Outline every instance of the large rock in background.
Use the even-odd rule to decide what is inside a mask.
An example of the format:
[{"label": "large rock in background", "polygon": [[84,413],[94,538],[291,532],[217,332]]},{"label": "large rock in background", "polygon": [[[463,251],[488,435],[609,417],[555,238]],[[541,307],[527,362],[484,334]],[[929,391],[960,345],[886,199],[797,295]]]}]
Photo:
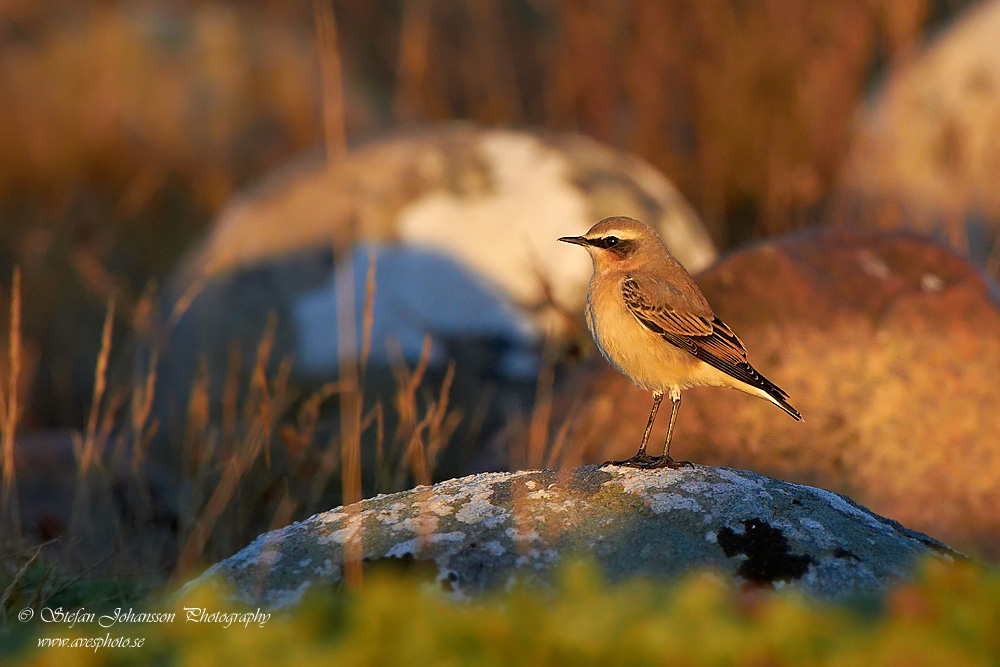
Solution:
[{"label": "large rock in background", "polygon": [[[558,236],[581,233],[607,215],[634,215],[659,228],[678,257],[694,270],[710,263],[716,252],[696,215],[666,179],[642,161],[579,136],[479,128],[466,124],[452,124],[377,141],[352,151],[343,161],[328,165],[318,154],[293,163],[226,207],[207,240],[184,261],[163,292],[164,325],[154,328],[149,347],[160,347],[156,406],[163,425],[178,431],[166,441],[179,441],[191,389],[204,363],[213,400],[219,398],[235,341],[243,355],[242,367],[248,370],[272,312],[276,317],[270,372],[285,358],[293,359],[292,378],[306,384],[337,377],[337,280],[353,279],[359,346],[369,250],[363,247],[353,253],[352,271],[334,265],[335,247],[342,249],[359,240],[374,244],[376,266],[370,368],[386,368],[393,363],[393,347],[401,348],[403,361],[415,364],[425,334],[434,338],[430,371],[442,372],[448,359],[456,358],[457,386],[465,379],[473,389],[489,382],[509,383],[530,399],[542,331],[558,331],[567,318],[552,303],[581,308],[590,272],[590,260],[556,242]],[[456,396],[471,401],[475,392],[459,391]]]},{"label": "large rock in background", "polygon": [[[721,388],[694,388],[684,393],[673,442],[672,455],[702,463],[740,467],[844,493],[880,513],[952,544],[994,558],[1000,557],[1000,447],[1000,319],[996,285],[950,251],[928,241],[899,233],[806,232],[733,254],[696,278],[716,312],[742,339],[756,368],[787,391],[806,421],[798,424],[768,402]],[[579,373],[564,383],[550,433],[566,435],[559,447],[562,463],[595,462],[634,454],[652,401],[596,355]],[[662,413],[650,443],[656,454],[668,421]]]},{"label": "large rock in background", "polygon": [[595,222],[610,215],[634,215],[659,229],[679,260],[694,271],[713,262],[715,250],[696,214],[664,176],[638,158],[606,147],[580,135],[479,128],[470,124],[451,123],[419,132],[406,133],[367,144],[351,152],[346,160],[330,164],[317,153],[290,164],[224,208],[207,240],[185,260],[173,286],[256,266],[304,249],[326,248],[356,240],[404,243],[450,256],[500,287],[518,303],[535,305],[542,301],[537,273],[551,280],[556,299],[563,303],[579,302],[589,277],[589,262],[553,243],[555,238],[575,230],[584,231]]},{"label": "large rock in background", "polygon": [[787,585],[827,600],[880,592],[909,577],[917,560],[930,556],[954,558],[957,554],[937,541],[870,512],[845,497],[736,470],[698,466],[681,470],[644,471],[613,467],[482,474],[374,498],[349,507],[341,507],[261,536],[244,550],[211,568],[194,586],[207,582],[228,584],[246,604],[279,607],[295,604],[312,587],[326,588],[342,579],[347,543],[357,540],[367,568],[389,563],[402,567],[424,566],[445,589],[461,596],[499,589],[516,579],[535,585],[549,583],[558,564],[577,558],[593,559],[612,580],[638,576],[669,579],[689,570],[716,569],[742,582],[766,587]]},{"label": "large rock in background", "polygon": [[995,243],[1000,223],[1000,189],[997,178],[1000,167],[1000,141],[996,140],[1000,119],[1000,50],[996,43],[1000,28],[1000,2],[993,0],[971,8],[912,61],[891,74],[861,114],[842,179],[840,195],[850,211],[842,219],[866,225],[902,226],[938,234],[969,253],[980,264],[988,263],[992,273],[1000,276],[1000,250]]}]

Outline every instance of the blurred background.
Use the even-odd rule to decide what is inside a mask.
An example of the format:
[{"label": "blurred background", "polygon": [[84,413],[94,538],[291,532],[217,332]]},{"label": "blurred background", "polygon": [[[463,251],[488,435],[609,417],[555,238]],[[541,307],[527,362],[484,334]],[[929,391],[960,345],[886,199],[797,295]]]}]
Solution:
[{"label": "blurred background", "polygon": [[[132,552],[136,526],[162,526],[147,548],[162,556],[157,572],[229,554],[264,529],[353,498],[483,468],[543,464],[552,452],[560,382],[589,351],[579,306],[589,269],[538,241],[531,263],[490,264],[495,234],[519,240],[505,225],[544,226],[543,240],[582,232],[604,214],[627,213],[656,224],[691,271],[707,268],[717,255],[809,228],[916,231],[945,245],[979,276],[999,275],[1000,57],[995,46],[1000,4],[967,0],[475,0],[344,0],[300,2],[6,0],[0,9],[0,301],[0,358],[8,511],[17,496],[21,510],[4,527],[33,545],[93,523],[81,513],[116,517],[119,553]],[[500,313],[473,332],[425,326],[388,353],[377,304],[398,285],[434,270],[428,290],[482,280],[482,293],[456,293],[443,300]],[[351,267],[353,288],[334,288],[359,328],[304,297],[323,286],[332,267]],[[530,190],[553,174],[582,194],[584,211]],[[336,341],[354,337],[360,366],[347,374]],[[502,282],[505,265],[537,278],[530,288]],[[399,244],[436,249],[433,258],[394,256]],[[477,197],[512,193],[493,213],[476,207]],[[572,261],[576,292],[560,294],[560,270]],[[468,443],[438,468],[434,460],[454,440]],[[456,246],[457,231],[477,226],[479,235]],[[99,481],[82,481],[92,466],[103,471]],[[437,316],[405,310],[408,322]],[[282,366],[282,349],[296,352],[292,365]],[[440,189],[455,199],[425,201]],[[267,318],[294,300],[295,311]],[[502,455],[483,454],[488,439]],[[359,372],[369,391],[354,391]]]}]

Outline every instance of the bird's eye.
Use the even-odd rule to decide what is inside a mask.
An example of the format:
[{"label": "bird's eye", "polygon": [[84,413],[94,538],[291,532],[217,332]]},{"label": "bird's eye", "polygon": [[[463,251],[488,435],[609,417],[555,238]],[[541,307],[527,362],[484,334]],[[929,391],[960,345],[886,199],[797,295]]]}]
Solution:
[{"label": "bird's eye", "polygon": [[619,241],[618,237],[612,236],[608,236],[610,237],[606,237],[605,242],[608,247],[612,247],[616,245]]}]

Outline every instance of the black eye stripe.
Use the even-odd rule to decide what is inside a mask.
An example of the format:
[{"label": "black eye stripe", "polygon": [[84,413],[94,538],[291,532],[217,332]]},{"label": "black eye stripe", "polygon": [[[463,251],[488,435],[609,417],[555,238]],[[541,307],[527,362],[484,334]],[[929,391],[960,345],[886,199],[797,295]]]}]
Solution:
[{"label": "black eye stripe", "polygon": [[608,250],[621,259],[632,254],[636,248],[636,241],[612,236],[594,239],[589,243],[593,246]]}]

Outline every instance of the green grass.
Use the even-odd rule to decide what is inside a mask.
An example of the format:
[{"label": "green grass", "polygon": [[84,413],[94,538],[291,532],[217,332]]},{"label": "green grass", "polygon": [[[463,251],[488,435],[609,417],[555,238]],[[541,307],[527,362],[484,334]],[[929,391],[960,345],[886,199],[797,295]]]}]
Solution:
[{"label": "green grass", "polygon": [[[822,604],[792,593],[742,589],[709,573],[693,573],[672,585],[636,580],[609,586],[587,565],[566,566],[556,591],[545,593],[520,588],[476,602],[455,602],[424,580],[384,571],[367,578],[363,589],[349,593],[341,589],[313,592],[301,607],[246,626],[184,622],[184,607],[235,611],[214,591],[202,588],[181,601],[149,602],[146,612],[177,612],[175,621],[143,625],[119,624],[107,629],[77,624],[71,631],[35,621],[20,629],[14,657],[23,664],[309,664],[316,660],[335,665],[462,664],[491,665],[527,664],[802,665],[963,665],[996,664],[1000,656],[1000,573],[966,564],[927,563],[915,583],[901,586],[879,601],[853,605]],[[37,648],[36,636],[101,637],[145,637],[142,648]],[[87,606],[99,615],[112,610]]]}]

